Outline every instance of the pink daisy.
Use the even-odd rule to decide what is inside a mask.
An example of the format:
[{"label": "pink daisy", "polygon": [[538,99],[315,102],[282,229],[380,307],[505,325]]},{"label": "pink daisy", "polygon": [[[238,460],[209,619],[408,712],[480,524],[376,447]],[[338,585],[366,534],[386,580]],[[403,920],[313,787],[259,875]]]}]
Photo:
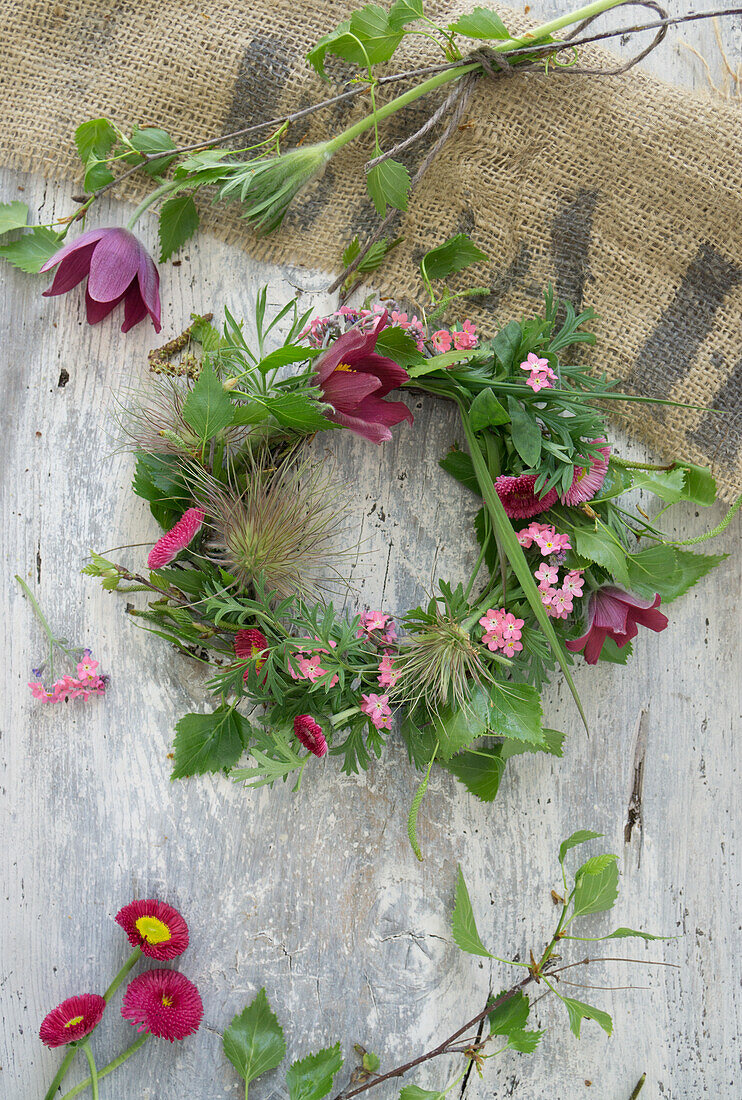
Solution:
[{"label": "pink daisy", "polygon": [[41,1025],[39,1035],[42,1042],[49,1047],[53,1048],[83,1039],[98,1025],[106,1005],[106,1000],[99,994],[83,994],[68,998],[46,1015]]},{"label": "pink daisy", "polygon": [[171,562],[182,550],[186,549],[202,526],[206,515],[200,508],[189,508],[175,525],[159,539],[150,552],[147,561],[150,569],[162,568]]},{"label": "pink daisy", "polygon": [[588,467],[575,467],[573,482],[569,489],[560,498],[562,503],[568,505],[575,505],[592,499],[603,485],[609,465],[610,448],[604,438],[590,441],[595,445],[599,445],[598,449],[603,458],[594,459]]},{"label": "pink daisy", "polygon": [[200,995],[195,985],[180,972],[168,969],[154,969],[141,974],[130,983],[124,996],[121,1012],[123,1017],[139,1029],[170,1041],[181,1040],[197,1031],[203,1016],[203,1007]]},{"label": "pink daisy", "polygon": [[188,925],[180,913],[168,904],[154,899],[134,901],[120,909],[115,918],[117,924],[125,931],[132,946],[140,948],[143,954],[158,961],[168,961],[181,955],[188,947],[189,939]]},{"label": "pink daisy", "polygon": [[360,710],[368,716],[374,726],[378,729],[391,729],[391,709],[389,705],[389,698],[388,694],[380,695],[374,693],[362,694],[362,701],[360,705]]},{"label": "pink daisy", "polygon": [[301,744],[317,757],[322,757],[327,753],[328,747],[322,729],[309,714],[298,715],[294,720],[294,732]]},{"label": "pink daisy", "polygon": [[541,513],[549,509],[558,499],[557,489],[551,489],[544,496],[538,497],[534,490],[536,475],[523,474],[517,477],[502,475],[496,479],[494,485],[508,517],[516,519],[527,518]]}]

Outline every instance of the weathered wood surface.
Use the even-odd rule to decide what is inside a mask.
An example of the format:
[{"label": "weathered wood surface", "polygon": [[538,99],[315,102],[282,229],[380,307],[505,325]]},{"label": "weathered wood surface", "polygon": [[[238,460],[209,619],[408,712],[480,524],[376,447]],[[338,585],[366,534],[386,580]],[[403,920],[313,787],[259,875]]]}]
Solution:
[{"label": "weathered wood surface", "polygon": [[[170,783],[168,754],[175,719],[202,704],[202,682],[194,667],[127,619],[124,600],[78,574],[88,548],[117,549],[116,558],[140,564],[157,531],[145,505],[130,494],[131,457],[117,451],[111,435],[113,407],[144,374],[153,332],[142,325],[124,339],[114,321],[88,329],[78,296],[44,301],[37,279],[3,269],[0,286],[0,349],[3,371],[2,433],[5,672],[1,799],[3,852],[0,1094],[11,1099],[42,1097],[60,1059],[37,1041],[38,1024],[49,1007],[77,991],[102,989],[128,950],[111,917],[132,897],[162,896],[184,911],[193,943],[179,964],[203,991],[206,1024],[195,1038],[175,1047],[156,1041],[102,1090],[105,1097],[206,1100],[239,1094],[238,1082],[221,1055],[218,1033],[262,984],[283,1020],[292,1057],[339,1039],[352,1064],[354,1041],[379,1052],[386,1067],[441,1037],[512,977],[504,968],[461,955],[447,931],[457,862],[464,865],[484,939],[502,953],[536,951],[552,921],[557,842],[578,826],[600,830],[623,863],[617,923],[680,936],[667,944],[615,953],[677,962],[680,970],[609,965],[576,982],[645,988],[582,995],[615,1014],[613,1039],[587,1023],[579,1043],[570,1036],[560,1008],[546,999],[536,1009],[539,1020],[557,1024],[535,1056],[504,1056],[466,1086],[469,1100],[490,1097],[626,1100],[639,1076],[647,1070],[646,1096],[679,1099],[742,1096],[738,1051],[740,988],[739,744],[732,727],[739,710],[739,519],[714,546],[737,554],[671,609],[671,626],[663,635],[641,634],[631,668],[579,669],[576,677],[593,732],[587,742],[563,683],[548,694],[548,723],[569,733],[564,760],[522,757],[510,765],[496,804],[483,807],[441,772],[434,776],[421,816],[422,866],[406,843],[405,815],[416,781],[397,740],[365,777],[345,779],[331,762],[308,774],[300,791],[246,793],[222,777]],[[419,401],[414,432],[405,427],[381,450],[354,439],[331,440],[356,497],[357,524],[370,549],[352,573],[359,602],[400,610],[418,601],[434,577],[462,574],[472,559],[466,501],[435,464],[457,432],[450,410]],[[164,276],[165,337],[181,330],[191,311],[223,308],[248,317],[259,286],[268,280],[274,304],[298,287],[321,308],[325,278],[305,271],[262,267],[214,240],[199,238]],[[28,576],[57,630],[91,647],[112,679],[107,699],[45,709],[31,700],[24,684],[43,653],[43,637],[12,576]],[[24,198],[44,221],[69,209],[70,188],[5,173],[2,199]],[[702,67],[674,38],[648,66],[669,79],[702,86]],[[131,1040],[131,1029],[113,1011],[95,1041],[100,1065]],[[623,841],[639,741],[644,748],[641,816],[628,844]],[[685,508],[674,529],[680,538],[696,535],[719,521],[723,510]],[[694,24],[682,33],[721,72],[711,27]],[[253,1086],[256,1100],[283,1095],[277,1078]],[[442,1086],[449,1069],[440,1063],[416,1081]],[[725,37],[732,57],[740,34],[728,28]]]}]

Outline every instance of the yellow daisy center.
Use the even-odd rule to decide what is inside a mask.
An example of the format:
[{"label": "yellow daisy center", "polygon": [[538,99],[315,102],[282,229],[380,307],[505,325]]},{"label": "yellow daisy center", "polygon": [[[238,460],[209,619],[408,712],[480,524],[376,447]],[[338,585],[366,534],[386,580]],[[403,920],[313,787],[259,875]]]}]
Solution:
[{"label": "yellow daisy center", "polygon": [[162,996],[162,1002],[161,1000],[162,1005],[168,1007],[172,1006],[173,1002],[173,998],[170,995],[166,994]]},{"label": "yellow daisy center", "polygon": [[139,933],[146,942],[154,945],[167,942],[171,939],[171,933],[167,926],[160,920],[153,916],[142,916],[136,920],[135,925]]},{"label": "yellow daisy center", "polygon": [[64,1028],[68,1028],[76,1026],[83,1022],[84,1018],[82,1014],[71,1019],[64,1024]]}]

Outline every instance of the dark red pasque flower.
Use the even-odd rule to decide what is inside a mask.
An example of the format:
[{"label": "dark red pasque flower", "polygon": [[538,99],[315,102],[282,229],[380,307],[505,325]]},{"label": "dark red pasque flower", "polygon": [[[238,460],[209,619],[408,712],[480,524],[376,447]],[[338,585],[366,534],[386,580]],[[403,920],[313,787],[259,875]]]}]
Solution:
[{"label": "dark red pasque flower", "polygon": [[322,729],[309,714],[298,715],[294,720],[294,733],[303,746],[316,756],[321,757],[327,753],[328,747]]},{"label": "dark red pasque flower", "polygon": [[159,961],[171,960],[184,952],[189,944],[189,931],[185,920],[178,911],[166,903],[153,899],[134,901],[120,910],[117,914],[115,920],[125,931],[132,946],[139,947],[144,954]]},{"label": "dark red pasque flower", "polygon": [[315,361],[317,380],[323,392],[324,400],[332,406],[332,411],[327,414],[329,419],[376,444],[392,440],[390,428],[404,420],[413,421],[412,413],[403,402],[390,402],[382,399],[409,379],[408,372],[392,360],[375,352],[379,332],[387,325],[387,312],[383,311],[368,329],[355,327],[340,335]]},{"label": "dark red pasque flower", "polygon": [[659,593],[651,599],[644,599],[615,586],[604,586],[592,592],[589,600],[587,630],[580,638],[565,641],[566,647],[572,652],[584,651],[585,661],[590,664],[597,664],[605,639],[610,636],[620,649],[637,635],[639,624],[657,632],[664,630],[668,624],[667,616],[657,610],[661,601]]},{"label": "dark red pasque flower", "polygon": [[203,1016],[203,1005],[197,987],[180,972],[164,968],[147,971],[135,978],[128,986],[122,1004],[121,1015],[140,1031],[147,1031],[153,1035],[172,1041],[181,1040],[198,1030]]},{"label": "dark red pasque flower", "polygon": [[56,252],[39,270],[44,273],[59,264],[51,287],[43,292],[44,296],[56,296],[67,292],[77,286],[87,275],[86,302],[88,324],[97,324],[123,301],[124,305],[124,321],[121,329],[125,333],[149,315],[157,333],[161,328],[161,310],[159,294],[159,274],[153,259],[133,233],[121,226],[89,230]]},{"label": "dark red pasque flower", "polygon": [[548,510],[558,499],[557,489],[552,489],[542,496],[538,496],[534,490],[536,475],[522,474],[516,477],[504,475],[498,476],[495,481],[495,489],[502,503],[508,517],[518,519],[529,518]]},{"label": "dark red pasque flower", "polygon": [[81,1039],[88,1035],[99,1023],[106,1005],[105,999],[99,994],[83,994],[68,998],[55,1008],[46,1016],[41,1025],[39,1035],[43,1043],[52,1049]]}]

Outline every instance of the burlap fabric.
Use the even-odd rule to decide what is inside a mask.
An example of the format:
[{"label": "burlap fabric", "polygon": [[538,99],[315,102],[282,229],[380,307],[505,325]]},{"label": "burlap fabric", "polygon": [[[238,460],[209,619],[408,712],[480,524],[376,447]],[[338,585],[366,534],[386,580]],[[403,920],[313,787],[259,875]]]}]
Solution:
[{"label": "burlap fabric", "polygon": [[[413,271],[423,251],[457,231],[468,231],[492,259],[476,276],[493,287],[490,296],[470,312],[504,320],[537,307],[547,281],[577,306],[593,305],[601,317],[593,361],[637,392],[705,405],[708,412],[633,404],[627,417],[628,427],[664,453],[712,463],[727,500],[739,487],[742,471],[742,330],[742,112],[738,107],[671,87],[636,71],[614,78],[525,75],[480,82],[467,111],[468,119],[424,179],[400,229],[405,241],[390,257],[377,280],[383,290],[413,297],[420,291]],[[104,114],[118,123],[161,124],[182,144],[309,104],[328,93],[302,60],[307,48],[355,6],[346,0],[225,0],[209,5],[193,0],[0,0],[0,163],[53,175],[79,175],[71,134],[79,120]],[[375,215],[363,189],[361,165],[369,155],[370,141],[363,141],[338,156],[294,208],[281,231],[267,240],[254,240],[231,208],[207,215],[211,228],[260,257],[337,271],[342,243],[375,224]],[[333,109],[291,129],[293,142],[335,133],[366,108],[358,104]],[[386,141],[418,127],[436,105],[424,101],[393,120]],[[398,62],[406,67],[433,60],[431,43],[416,37],[407,41]],[[443,20],[468,6],[446,0],[435,9]],[[523,26],[523,16],[502,10],[509,27]],[[426,149],[414,148],[407,162],[413,168]],[[595,49],[589,61],[607,57]]]}]

